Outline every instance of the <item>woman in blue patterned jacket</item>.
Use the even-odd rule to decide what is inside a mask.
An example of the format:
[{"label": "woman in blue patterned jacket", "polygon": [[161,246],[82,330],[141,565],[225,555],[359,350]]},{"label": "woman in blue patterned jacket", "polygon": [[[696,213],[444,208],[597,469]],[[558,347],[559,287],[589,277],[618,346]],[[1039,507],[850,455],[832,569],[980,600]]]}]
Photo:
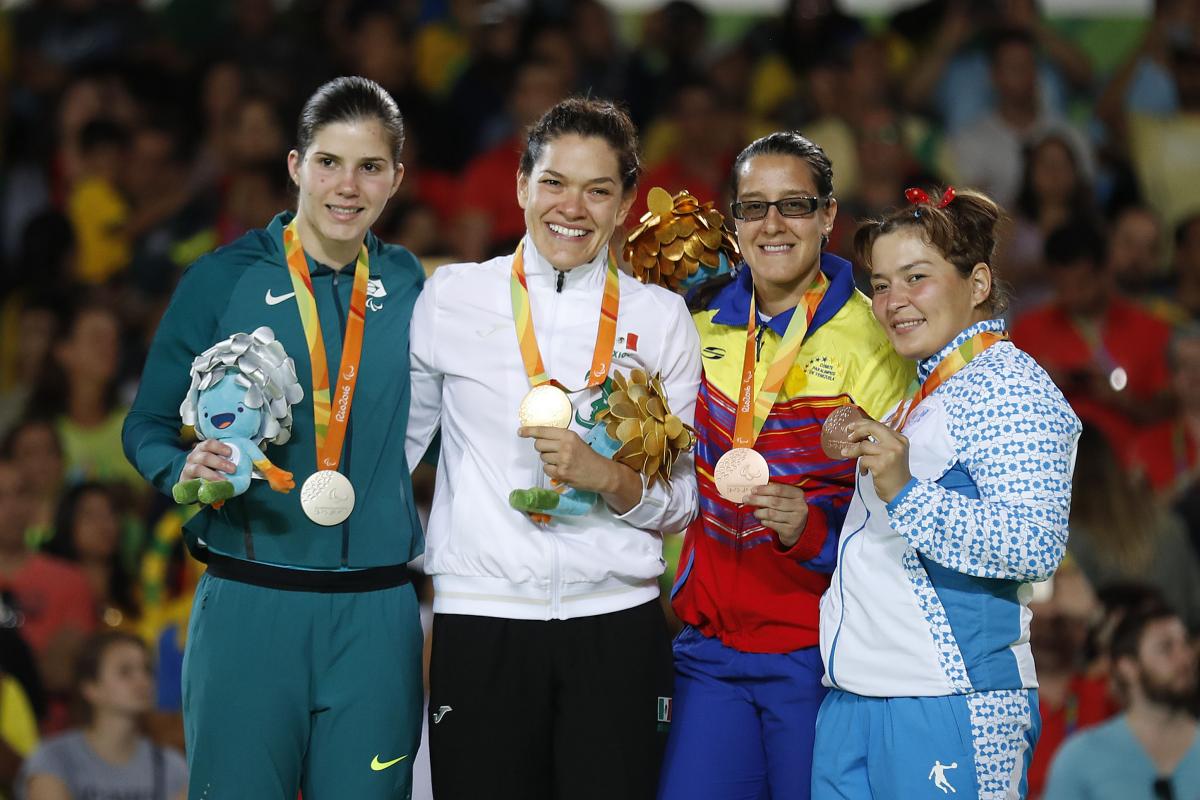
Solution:
[{"label": "woman in blue patterned jacket", "polygon": [[859,262],[870,271],[874,313],[900,355],[917,360],[918,377],[908,398],[883,421],[851,422],[843,456],[859,458],[857,486],[843,529],[836,573],[821,606],[821,645],[829,693],[818,716],[813,775],[813,798],[1025,797],[1025,773],[1040,726],[1029,634],[1031,583],[1051,576],[1065,551],[1072,471],[1080,424],[1060,392],[1033,359],[1010,344],[1001,315],[1006,301],[990,267],[1001,210],[986,195],[950,189],[931,200],[923,190],[906,192],[911,205],[860,226],[854,241]]}]

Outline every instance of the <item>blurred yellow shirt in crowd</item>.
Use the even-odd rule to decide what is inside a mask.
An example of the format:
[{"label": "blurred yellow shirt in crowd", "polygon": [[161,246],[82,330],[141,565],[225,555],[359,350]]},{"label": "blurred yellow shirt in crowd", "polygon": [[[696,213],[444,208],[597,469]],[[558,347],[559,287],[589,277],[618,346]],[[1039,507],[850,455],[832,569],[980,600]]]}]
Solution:
[{"label": "blurred yellow shirt in crowd", "polygon": [[81,481],[122,482],[133,488],[136,493],[145,492],[147,483],[124,456],[121,439],[121,431],[127,408],[119,407],[112,412],[106,420],[99,425],[87,428],[81,427],[64,416],[58,418],[56,425],[63,448],[65,469],[69,481],[76,482]]},{"label": "blurred yellow shirt in crowd", "polygon": [[1146,199],[1164,222],[1164,230],[1170,232],[1186,216],[1200,211],[1200,160],[1196,156],[1200,149],[1200,113],[1180,113],[1175,115],[1161,117],[1139,114],[1129,115],[1130,148],[1135,170]]},{"label": "blurred yellow shirt in crowd", "polygon": [[113,185],[101,176],[82,177],[72,188],[67,203],[68,216],[77,237],[77,277],[85,283],[94,284],[102,283],[128,266],[132,255],[132,248],[123,229],[130,215],[129,205]]},{"label": "blurred yellow shirt in crowd", "polygon": [[[23,758],[28,757],[39,744],[37,722],[27,696],[20,683],[10,675],[3,675],[0,679],[0,738],[14,751]],[[0,789],[0,799],[7,800],[11,796]]]}]

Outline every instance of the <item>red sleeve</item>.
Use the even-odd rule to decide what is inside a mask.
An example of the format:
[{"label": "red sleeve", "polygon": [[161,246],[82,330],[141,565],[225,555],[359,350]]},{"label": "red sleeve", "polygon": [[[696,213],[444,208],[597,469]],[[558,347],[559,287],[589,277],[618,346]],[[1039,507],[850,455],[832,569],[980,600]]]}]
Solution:
[{"label": "red sleeve", "polygon": [[82,572],[73,567],[64,572],[61,586],[62,590],[61,600],[62,604],[58,615],[61,627],[71,627],[83,633],[90,633],[95,629],[97,621],[96,600],[88,583]]},{"label": "red sleeve", "polygon": [[795,544],[788,548],[783,548],[776,534],[774,552],[779,555],[801,562],[810,561],[820,554],[831,533],[828,517],[822,508],[813,504],[808,505],[808,515],[804,529]]}]

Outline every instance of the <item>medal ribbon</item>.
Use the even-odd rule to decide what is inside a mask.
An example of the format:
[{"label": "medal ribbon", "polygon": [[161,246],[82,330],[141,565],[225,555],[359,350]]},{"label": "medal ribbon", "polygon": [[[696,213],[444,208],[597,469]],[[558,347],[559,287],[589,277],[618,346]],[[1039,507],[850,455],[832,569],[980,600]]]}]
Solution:
[{"label": "medal ribbon", "polygon": [[297,229],[297,222],[294,218],[283,232],[284,251],[309,352],[312,371],[313,409],[318,469],[336,470],[339,464],[359,369],[365,323],[365,309],[369,273],[367,248],[362,244],[355,266],[353,286],[336,388],[333,396],[339,400],[336,415],[332,410],[327,359],[309,270]]},{"label": "medal ribbon", "polygon": [[788,374],[795,362],[818,306],[824,296],[829,284],[823,273],[819,273],[795,310],[756,397],[754,392],[757,318],[755,296],[752,288],[741,384],[735,420],[733,442],[734,448],[751,448],[761,431]]},{"label": "medal ribbon", "polygon": [[964,367],[975,357],[996,343],[1010,340],[1009,332],[984,331],[970,338],[946,356],[919,386],[915,379],[909,390],[909,397],[900,405],[886,423],[895,430],[901,431],[909,416],[922,400],[931,394],[949,378]]},{"label": "medal ribbon", "polygon": [[[511,303],[521,356],[532,387],[549,383],[569,393],[572,391],[547,375],[537,343],[523,262],[523,240],[514,251],[510,283]],[[615,340],[619,302],[618,270],[614,256],[610,249],[594,353],[585,388],[602,384],[606,379],[610,368]]]}]

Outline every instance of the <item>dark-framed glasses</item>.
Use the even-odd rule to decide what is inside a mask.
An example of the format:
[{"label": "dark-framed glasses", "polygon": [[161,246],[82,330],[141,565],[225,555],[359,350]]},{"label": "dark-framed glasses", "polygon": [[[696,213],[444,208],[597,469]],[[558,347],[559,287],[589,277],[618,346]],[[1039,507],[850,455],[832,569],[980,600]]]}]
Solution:
[{"label": "dark-framed glasses", "polygon": [[809,196],[797,196],[784,198],[771,202],[760,200],[755,200],[736,202],[731,205],[732,216],[736,219],[746,221],[756,221],[765,218],[772,206],[776,207],[782,216],[794,218],[812,215],[818,208],[829,205],[829,198],[821,198]]}]

